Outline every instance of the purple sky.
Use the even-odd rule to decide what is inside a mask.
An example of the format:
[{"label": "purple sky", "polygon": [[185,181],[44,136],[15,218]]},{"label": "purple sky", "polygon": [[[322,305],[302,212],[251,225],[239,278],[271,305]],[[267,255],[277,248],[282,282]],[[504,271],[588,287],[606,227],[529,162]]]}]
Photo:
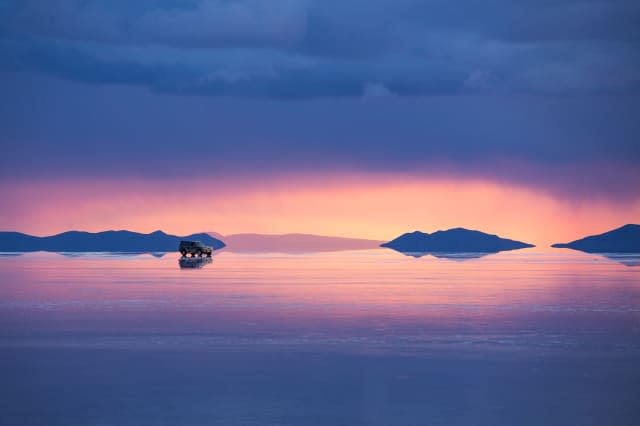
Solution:
[{"label": "purple sky", "polygon": [[0,2],[0,135],[3,151],[0,161],[0,178],[5,182],[69,178],[169,178],[185,176],[279,176],[295,173],[382,173],[488,179],[540,189],[560,197],[637,200],[640,194],[640,3],[632,1],[459,1],[374,0],[343,2],[301,0],[179,1],[10,0]]}]

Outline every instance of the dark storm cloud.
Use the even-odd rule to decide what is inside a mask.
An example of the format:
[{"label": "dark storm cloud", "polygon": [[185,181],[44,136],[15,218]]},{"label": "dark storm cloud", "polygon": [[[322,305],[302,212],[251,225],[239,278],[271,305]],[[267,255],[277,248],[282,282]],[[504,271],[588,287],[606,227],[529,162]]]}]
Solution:
[{"label": "dark storm cloud", "polygon": [[91,0],[60,0],[44,2],[35,0],[4,1],[0,3],[0,47],[3,53],[0,65],[5,69],[37,71],[84,82],[133,84],[163,92],[270,98],[360,97],[367,94],[367,88],[379,87],[391,94],[406,96],[473,92],[575,94],[637,90],[640,86],[640,5],[634,1],[548,1],[464,0],[460,1],[360,0],[345,2],[300,0],[103,1]]},{"label": "dark storm cloud", "polygon": [[244,175],[259,180],[278,175],[353,173],[399,173],[408,175],[480,178],[526,185],[572,197],[602,197],[634,199],[640,196],[640,144],[636,141],[640,131],[640,100],[633,96],[593,96],[567,97],[471,95],[443,96],[409,99],[389,94],[382,86],[370,85],[367,99],[344,99],[300,100],[286,102],[152,94],[142,88],[121,86],[101,87],[25,75],[2,73],[0,89],[12,101],[0,103],[0,140],[4,150],[0,162],[0,178],[5,181],[46,178],[129,178],[160,179],[188,177],[194,179]]},{"label": "dark storm cloud", "polygon": [[150,44],[185,47],[221,47],[287,45],[300,39],[304,34],[306,14],[306,2],[297,0],[240,0],[234,1],[188,0],[184,1],[150,0],[135,1],[73,0],[56,0],[45,2],[38,0],[6,1],[2,10],[5,33],[16,35],[28,35],[50,38],[124,45]]},{"label": "dark storm cloud", "polygon": [[126,177],[161,178],[191,176],[249,175],[258,178],[276,174],[374,172],[477,177],[519,183],[565,194],[638,199],[640,195],[640,118],[640,3],[636,1],[378,0],[327,1],[303,0],[50,0],[0,0],[0,144],[0,179]]}]

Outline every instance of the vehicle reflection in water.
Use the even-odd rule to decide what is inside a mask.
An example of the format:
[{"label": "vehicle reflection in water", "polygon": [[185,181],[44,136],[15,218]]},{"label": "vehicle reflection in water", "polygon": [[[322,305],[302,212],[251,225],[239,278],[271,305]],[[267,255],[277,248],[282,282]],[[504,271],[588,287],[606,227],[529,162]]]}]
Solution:
[{"label": "vehicle reflection in water", "polygon": [[202,268],[206,265],[212,262],[212,257],[201,256],[203,257],[179,257],[179,265],[181,269],[197,269]]}]

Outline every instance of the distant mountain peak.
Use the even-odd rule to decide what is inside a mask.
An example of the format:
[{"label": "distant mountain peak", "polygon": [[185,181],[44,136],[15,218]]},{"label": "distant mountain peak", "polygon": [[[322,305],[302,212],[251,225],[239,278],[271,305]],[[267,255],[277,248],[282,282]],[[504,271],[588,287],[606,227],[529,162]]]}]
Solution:
[{"label": "distant mountain peak", "polygon": [[640,224],[626,224],[621,227],[616,229],[617,230],[639,230],[640,228]]},{"label": "distant mountain peak", "polygon": [[383,247],[391,248],[398,251],[406,253],[451,253],[472,252],[485,253],[533,247],[533,245],[509,239],[501,238],[495,235],[458,227],[447,230],[440,230],[430,234],[419,231],[404,234],[389,242],[380,245]]},{"label": "distant mountain peak", "polygon": [[223,237],[228,246],[228,251],[243,252],[268,252],[291,253],[303,253],[333,251],[354,250],[375,249],[380,245],[381,241],[356,238],[328,236],[298,233],[276,234],[239,233],[228,235]]},{"label": "distant mountain peak", "polygon": [[636,224],[627,224],[618,228],[600,234],[588,236],[568,243],[561,243],[553,244],[552,247],[557,248],[567,248],[592,253],[640,253],[640,225]]}]

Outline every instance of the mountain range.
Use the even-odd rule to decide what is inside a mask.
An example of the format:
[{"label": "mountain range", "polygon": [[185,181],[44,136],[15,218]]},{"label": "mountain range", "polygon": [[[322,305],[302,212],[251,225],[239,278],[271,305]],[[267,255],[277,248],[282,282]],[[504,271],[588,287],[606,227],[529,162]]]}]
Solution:
[{"label": "mountain range", "polygon": [[65,252],[153,252],[176,251],[181,240],[196,240],[215,249],[226,247],[224,242],[205,233],[199,233],[181,237],[158,231],[146,234],[123,230],[118,231],[107,231],[94,233],[79,231],[70,231],[50,236],[40,237],[17,232],[0,232],[0,252],[46,251]]},{"label": "mountain range", "polygon": [[[224,236],[213,233],[199,233],[186,236],[177,236],[158,231],[147,234],[123,230],[92,233],[79,231],[70,231],[50,236],[40,237],[17,232],[0,232],[0,252],[54,251],[59,252],[126,252],[131,253],[176,251],[181,239],[200,241],[216,250],[227,247],[229,251],[240,252],[265,252],[302,253],[330,251],[372,249],[379,246],[393,249],[403,253],[418,256],[428,254],[447,257],[451,254],[460,259],[460,253],[488,253],[532,247],[534,245],[478,231],[461,228],[454,228],[448,230],[435,232],[430,234],[418,231],[407,233],[385,243],[376,240],[326,236],[307,234],[288,234],[276,235],[247,233]],[[569,248],[591,253],[640,253],[640,225],[628,224],[602,234],[589,236],[569,243],[553,244],[557,248]]]}]

